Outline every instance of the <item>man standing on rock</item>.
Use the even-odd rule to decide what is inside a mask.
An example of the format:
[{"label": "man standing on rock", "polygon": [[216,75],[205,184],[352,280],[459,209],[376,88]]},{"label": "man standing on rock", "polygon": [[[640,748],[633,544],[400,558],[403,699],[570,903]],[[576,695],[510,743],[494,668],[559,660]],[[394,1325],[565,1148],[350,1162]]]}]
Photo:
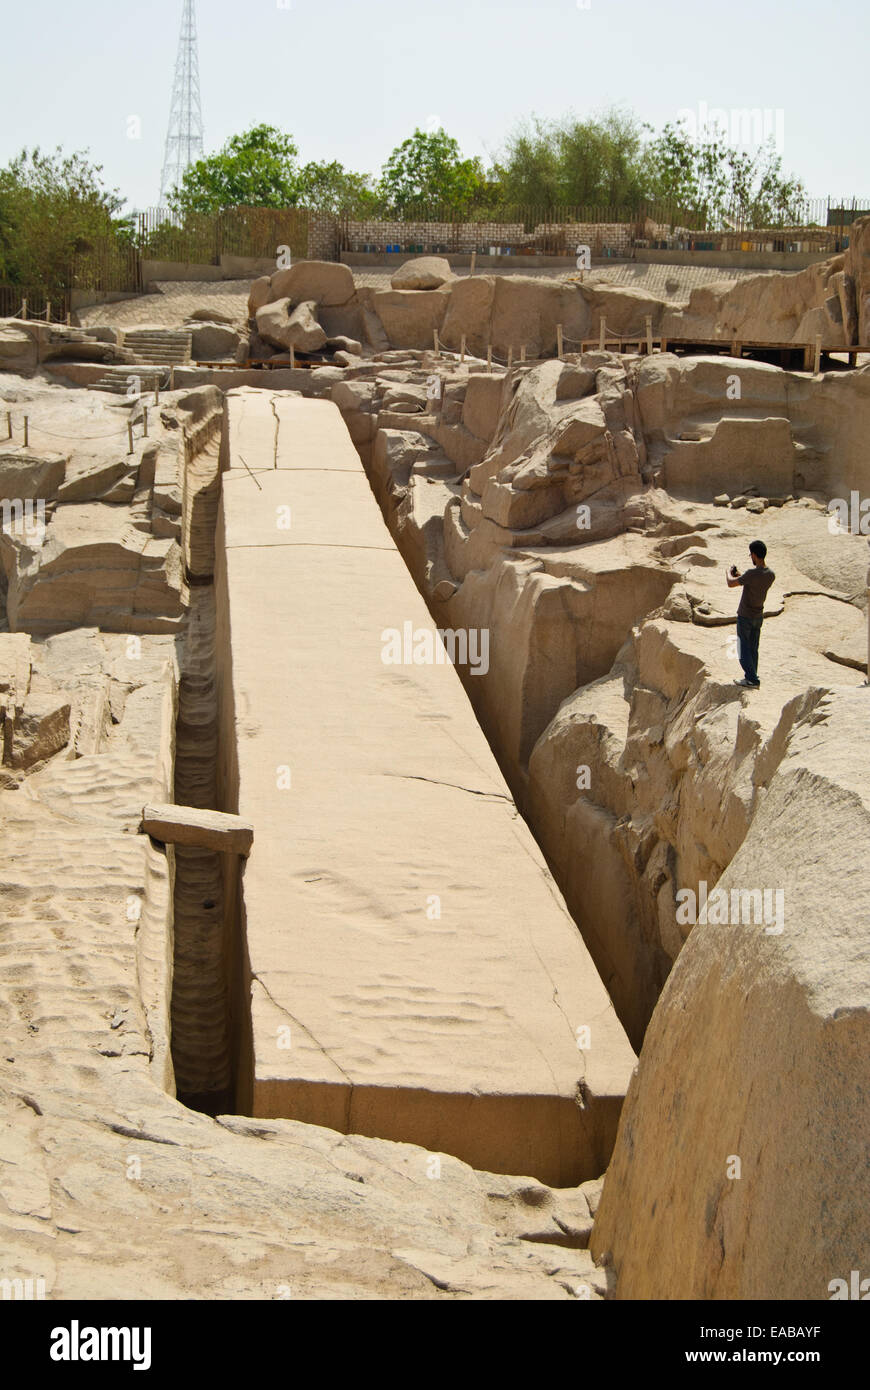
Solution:
[{"label": "man standing on rock", "polygon": [[741,575],[734,564],[725,576],[729,587],[742,586],[743,590],[737,614],[737,633],[739,645],[739,660],[744,672],[744,678],[735,683],[748,688],[758,688],[760,684],[758,673],[758,659],[760,632],[763,620],[765,597],[775,578],[775,573],[765,565],[767,550],[764,541],[754,540],[749,547],[752,566]]}]

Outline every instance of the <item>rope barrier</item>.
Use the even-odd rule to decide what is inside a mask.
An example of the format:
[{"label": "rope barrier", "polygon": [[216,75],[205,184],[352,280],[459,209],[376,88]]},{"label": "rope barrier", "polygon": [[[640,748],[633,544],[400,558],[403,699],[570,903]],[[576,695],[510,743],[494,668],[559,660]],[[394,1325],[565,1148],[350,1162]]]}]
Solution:
[{"label": "rope barrier", "polygon": [[68,324],[64,315],[55,317],[53,313],[47,320],[43,312],[38,314],[29,313],[25,319],[21,308],[13,314],[1,315],[6,319],[20,319],[24,322],[30,324],[44,324],[74,328],[77,326]]},{"label": "rope barrier", "polygon": [[[645,341],[644,336],[640,334],[623,335],[607,332],[604,339],[609,343],[618,342],[636,343]],[[569,343],[576,343],[581,345],[585,342],[597,342],[597,339],[589,337],[582,340],[573,339],[564,334],[564,342]]]},{"label": "rope barrier", "polygon": [[46,429],[37,423],[31,422],[30,429],[53,438],[68,440],[72,442],[87,441],[115,437],[120,437],[126,434],[126,428],[120,432],[116,431],[93,435],[75,435],[67,433],[60,434]]},{"label": "rope barrier", "polygon": [[[29,432],[35,432],[51,438],[59,439],[71,443],[86,442],[104,439],[123,438],[129,433],[127,424],[121,430],[104,431],[97,434],[73,434],[68,432],[60,433],[48,429],[32,420],[30,416],[21,417],[27,420]],[[12,438],[11,433],[4,442],[0,440],[0,444],[9,442]],[[11,412],[6,412],[12,425],[12,419]]]}]

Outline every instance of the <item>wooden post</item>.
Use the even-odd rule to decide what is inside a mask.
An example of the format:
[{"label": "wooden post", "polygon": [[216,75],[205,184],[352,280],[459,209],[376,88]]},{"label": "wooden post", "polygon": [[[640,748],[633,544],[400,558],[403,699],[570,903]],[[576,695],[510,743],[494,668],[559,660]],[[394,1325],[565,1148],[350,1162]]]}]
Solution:
[{"label": "wooden post", "polygon": [[557,355],[560,361],[562,360],[564,355],[563,342],[563,328],[562,324],[557,324]]},{"label": "wooden post", "polygon": [[29,447],[29,418],[26,414],[24,417],[24,446],[25,448]]},{"label": "wooden post", "polygon": [[815,334],[814,361],[813,371],[816,376],[820,373],[821,350],[822,338],[822,334]]},{"label": "wooden post", "polygon": [[521,347],[520,356],[520,361],[525,363],[526,357],[526,348],[524,343]]},{"label": "wooden post", "polygon": [[[868,606],[868,655],[867,678],[864,684],[870,686],[870,606]],[[866,589],[868,600],[870,602],[870,567],[868,567],[866,579]],[[870,540],[868,540],[868,546],[870,546]]]},{"label": "wooden post", "polygon": [[508,351],[507,368],[508,372],[512,371],[513,359],[513,348],[511,344]]},{"label": "wooden post", "polygon": [[476,257],[477,253],[474,249],[471,254],[470,274],[473,276],[475,272],[476,262]]},{"label": "wooden post", "polygon": [[132,420],[128,419],[127,423],[128,439],[129,448],[127,452],[132,454],[134,452]]},{"label": "wooden post", "polygon": [[66,326],[69,327],[71,326],[71,313],[68,311],[66,315]]},{"label": "wooden post", "polygon": [[599,351],[603,351],[605,347],[605,320],[602,314],[599,321]]},{"label": "wooden post", "polygon": [[653,352],[652,316],[648,315],[645,317],[646,335],[646,345],[647,355],[651,356]]},{"label": "wooden post", "polygon": [[27,321],[27,315],[28,303],[27,298],[23,298],[22,301],[21,313],[23,321]]},{"label": "wooden post", "polygon": [[437,329],[434,329],[433,332],[434,352],[436,356],[440,356],[440,351],[439,338]]},{"label": "wooden post", "polygon": [[143,431],[144,437],[148,438],[148,411],[147,407],[143,407]]},{"label": "wooden post", "polygon": [[155,405],[159,405],[159,378],[155,377]]},{"label": "wooden post", "polygon": [[466,336],[464,333],[461,337],[461,344],[460,365],[464,364],[465,357],[466,353]]},{"label": "wooden post", "polygon": [[44,321],[48,323],[51,321],[51,301],[47,299],[44,315]]},{"label": "wooden post", "polygon": [[487,370],[491,375],[492,367],[492,350],[491,345],[488,345],[487,350]]}]

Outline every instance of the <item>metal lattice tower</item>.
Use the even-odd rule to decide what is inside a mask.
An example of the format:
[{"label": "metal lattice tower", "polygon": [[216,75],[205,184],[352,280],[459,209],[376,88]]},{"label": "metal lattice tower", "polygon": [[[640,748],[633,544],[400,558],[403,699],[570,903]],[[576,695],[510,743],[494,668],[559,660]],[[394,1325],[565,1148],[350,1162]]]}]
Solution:
[{"label": "metal lattice tower", "polygon": [[203,156],[203,129],[201,111],[195,11],[195,0],[184,0],[184,4],[161,183],[160,205],[165,206],[168,195],[176,184],[180,183],[187,168]]}]

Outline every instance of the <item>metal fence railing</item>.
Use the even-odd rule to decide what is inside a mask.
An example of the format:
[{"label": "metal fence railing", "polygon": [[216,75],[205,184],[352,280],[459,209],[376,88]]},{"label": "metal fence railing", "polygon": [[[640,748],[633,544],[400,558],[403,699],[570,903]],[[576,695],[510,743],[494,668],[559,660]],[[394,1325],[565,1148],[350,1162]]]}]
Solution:
[{"label": "metal fence railing", "polygon": [[58,262],[43,287],[0,286],[0,315],[16,314],[27,297],[29,317],[43,317],[48,300],[52,319],[64,319],[73,289],[135,293],[143,288],[142,261],[147,260],[217,265],[227,256],[275,260],[280,247],[288,247],[292,258],[338,259],[343,252],[385,252],[398,249],[405,253],[508,251],[513,254],[574,256],[578,244],[589,245],[593,257],[632,257],[639,250],[808,251],[831,255],[845,248],[853,221],[870,210],[870,199],[803,199],[786,209],[749,209],[737,205],[714,214],[671,201],[652,201],[629,207],[609,205],[490,205],[463,209],[419,202],[392,213],[376,210],[367,218],[313,208],[235,208],[212,214],[177,215],[164,208],[150,208],[132,215],[125,224],[93,235],[78,244],[66,270]]},{"label": "metal fence railing", "polygon": [[217,265],[227,255],[252,258],[276,258],[278,246],[289,246],[293,259],[305,259],[308,253],[310,211],[298,208],[241,207],[211,214],[188,214],[183,219],[164,208],[149,208],[136,215],[135,242],[140,257],[154,260]]},{"label": "metal fence railing", "polygon": [[801,201],[786,209],[763,207],[753,217],[745,207],[733,206],[715,213],[673,202],[649,202],[629,207],[609,205],[500,205],[462,211],[435,204],[409,204],[391,216],[355,217],[345,214],[336,219],[336,252],[459,253],[497,251],[518,254],[573,255],[578,241],[589,245],[593,257],[632,255],[635,249],[702,250],[819,250],[832,254],[842,249],[850,224],[869,203],[855,199],[834,201],[828,198]]},{"label": "metal fence railing", "polygon": [[39,287],[25,287],[17,285],[0,285],[0,317],[16,317],[29,320],[40,320],[57,323],[65,323],[71,311],[71,296],[68,290],[47,289]]}]

